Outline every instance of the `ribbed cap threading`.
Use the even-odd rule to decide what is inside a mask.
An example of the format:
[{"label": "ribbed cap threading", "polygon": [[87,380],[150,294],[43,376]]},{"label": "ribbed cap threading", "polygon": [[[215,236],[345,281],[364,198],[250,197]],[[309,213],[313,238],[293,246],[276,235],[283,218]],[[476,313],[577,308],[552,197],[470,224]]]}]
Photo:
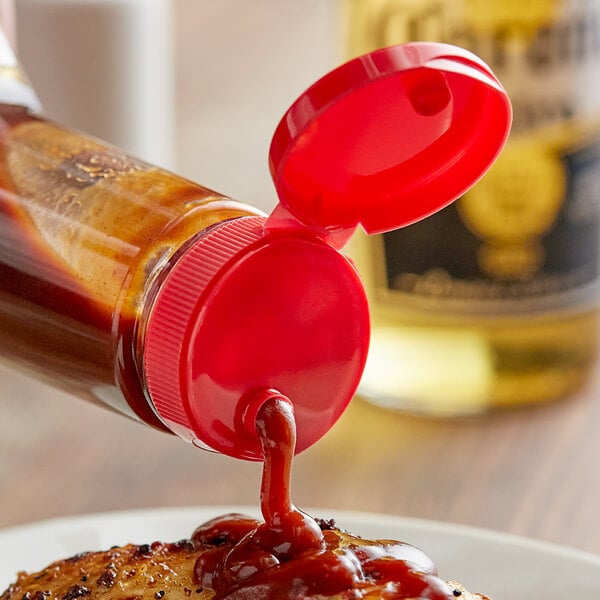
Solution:
[{"label": "ribbed cap threading", "polygon": [[187,349],[184,345],[189,327],[195,325],[192,321],[197,312],[197,305],[204,292],[224,265],[245,248],[263,237],[265,219],[261,217],[242,217],[217,225],[194,243],[178,260],[164,281],[150,313],[144,343],[144,365],[147,388],[155,408],[162,420],[190,441],[196,441],[197,436],[187,409],[188,399],[184,397],[184,379],[187,367],[182,361],[186,360]]}]

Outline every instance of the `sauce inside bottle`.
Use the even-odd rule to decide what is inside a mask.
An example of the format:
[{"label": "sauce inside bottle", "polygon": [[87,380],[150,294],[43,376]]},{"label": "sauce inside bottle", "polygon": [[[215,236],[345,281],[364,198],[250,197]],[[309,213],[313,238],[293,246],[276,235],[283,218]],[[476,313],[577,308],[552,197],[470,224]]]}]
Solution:
[{"label": "sauce inside bottle", "polygon": [[0,325],[3,357],[24,369],[36,372],[49,382],[93,402],[109,406],[161,429],[165,428],[147,404],[138,376],[139,369],[133,351],[137,334],[134,330],[155,272],[174,259],[183,246],[212,224],[237,217],[261,215],[258,211],[166,171],[131,157],[118,149],[59,126],[31,114],[26,107],[0,104]]},{"label": "sauce inside bottle", "polygon": [[[253,431],[238,430],[238,413],[245,411],[245,394],[255,389],[278,388],[297,402],[295,410],[299,424],[298,452],[326,433],[353,396],[366,358],[368,335],[368,311],[363,286],[353,265],[334,247],[305,227],[267,228],[263,212],[129,156],[120,150],[31,114],[26,107],[0,104],[0,356],[15,366],[81,398],[113,409],[159,429],[169,431],[198,446],[242,458],[260,459],[260,447]],[[328,389],[333,375],[338,383],[334,394]]]},{"label": "sauce inside bottle", "polygon": [[274,395],[265,402],[258,412],[256,428],[263,449],[264,463],[261,490],[261,506],[264,522],[237,513],[216,518],[198,527],[191,538],[198,547],[213,546],[201,554],[195,565],[195,576],[200,586],[214,590],[216,600],[255,598],[274,600],[283,598],[300,599],[317,595],[332,595],[352,590],[352,598],[383,598],[391,600],[418,598],[433,600],[445,600],[456,597],[449,585],[439,578],[431,560],[417,548],[401,542],[387,541],[357,543],[356,538],[346,542],[329,522],[315,520],[295,507],[291,499],[290,480],[296,433],[292,405],[285,397]]}]

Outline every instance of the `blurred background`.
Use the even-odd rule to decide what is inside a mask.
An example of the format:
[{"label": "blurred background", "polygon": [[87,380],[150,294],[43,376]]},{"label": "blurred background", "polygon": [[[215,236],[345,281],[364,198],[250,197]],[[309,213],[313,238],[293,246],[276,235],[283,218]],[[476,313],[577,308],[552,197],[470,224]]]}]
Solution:
[{"label": "blurred background", "polygon": [[72,1],[17,0],[19,54],[49,116],[110,141],[147,161],[172,169],[211,188],[269,211],[277,200],[268,172],[268,149],[272,133],[287,107],[308,85],[340,62],[344,55],[338,2],[246,2],[235,0],[216,2],[169,0]]},{"label": "blurred background", "polygon": [[[19,53],[49,117],[101,137],[152,163],[164,166],[217,191],[269,211],[277,201],[268,170],[268,148],[273,131],[286,108],[309,85],[348,56],[343,0],[218,0],[131,0],[127,1],[17,0]],[[455,522],[525,535],[600,553],[600,468],[600,414],[599,381],[595,358],[587,358],[585,378],[562,400],[441,419],[439,415],[388,410],[358,397],[330,434],[296,459],[293,480],[294,499],[300,507],[317,507],[324,517],[330,508],[378,512]],[[174,438],[67,396],[0,365],[0,526],[81,513],[165,506],[232,504],[257,505],[261,466],[199,451]],[[427,381],[443,368],[451,372],[458,361],[428,364],[429,347],[421,346],[419,376]],[[462,381],[479,368],[483,354],[469,348],[461,365]],[[583,330],[595,338],[598,324],[587,320]],[[504,12],[522,10],[514,3],[503,0]],[[544,380],[547,385],[561,386],[562,376]],[[400,12],[409,2],[387,2]],[[452,348],[456,338],[443,338]],[[571,332],[569,342],[582,337]]]}]

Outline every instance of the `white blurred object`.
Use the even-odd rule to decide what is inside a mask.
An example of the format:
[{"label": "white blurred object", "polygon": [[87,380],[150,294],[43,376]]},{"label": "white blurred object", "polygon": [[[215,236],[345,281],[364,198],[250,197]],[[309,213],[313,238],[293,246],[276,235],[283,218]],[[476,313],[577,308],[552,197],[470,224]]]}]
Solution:
[{"label": "white blurred object", "polygon": [[41,100],[45,115],[51,119],[93,135],[118,146],[138,157],[164,167],[172,167],[174,163],[174,70],[172,28],[172,8],[170,0],[17,0],[17,39],[19,56]]}]

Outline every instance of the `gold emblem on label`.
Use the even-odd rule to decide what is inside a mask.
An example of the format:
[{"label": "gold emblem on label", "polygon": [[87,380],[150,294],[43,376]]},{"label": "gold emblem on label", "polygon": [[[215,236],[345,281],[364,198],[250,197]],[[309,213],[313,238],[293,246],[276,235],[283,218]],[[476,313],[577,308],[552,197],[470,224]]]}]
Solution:
[{"label": "gold emblem on label", "polygon": [[468,228],[484,242],[478,252],[478,260],[481,270],[490,277],[501,280],[523,280],[533,277],[544,264],[545,254],[540,238],[552,228],[564,198],[566,186],[566,173],[560,158],[549,149],[533,140],[519,140],[509,144],[490,171],[471,191],[457,202],[458,212]]}]

